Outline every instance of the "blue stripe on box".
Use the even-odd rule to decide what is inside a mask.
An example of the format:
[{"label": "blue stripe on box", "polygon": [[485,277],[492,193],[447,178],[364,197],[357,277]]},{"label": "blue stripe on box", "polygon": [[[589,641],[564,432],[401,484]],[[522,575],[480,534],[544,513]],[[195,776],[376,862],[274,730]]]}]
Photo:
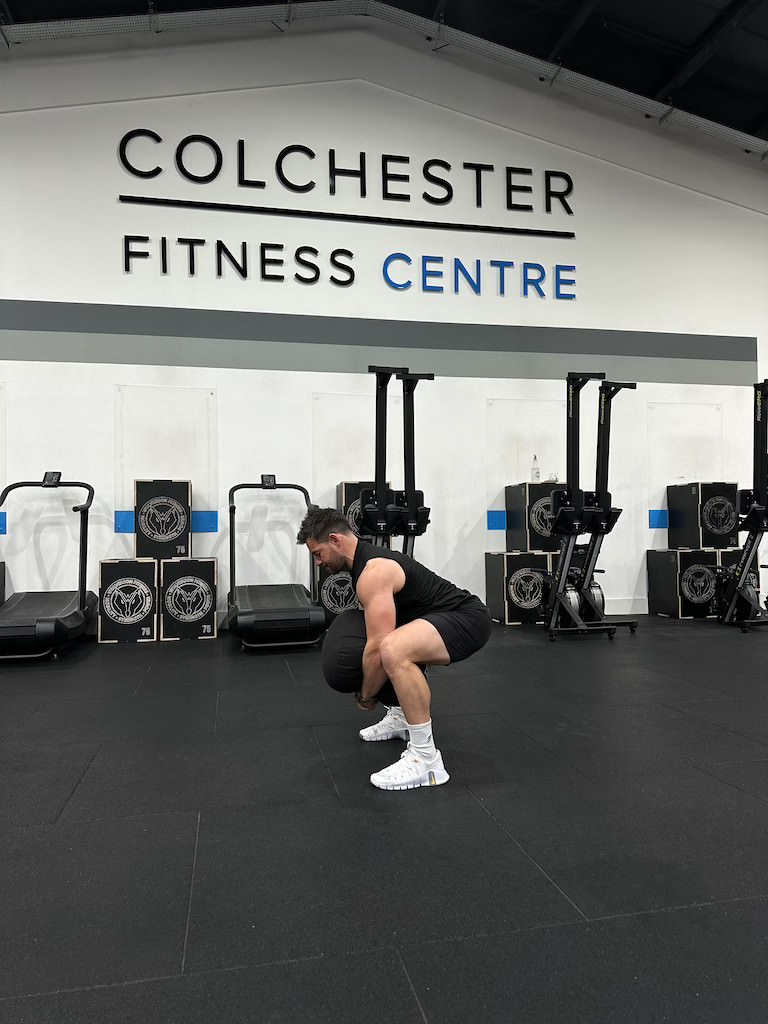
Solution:
[{"label": "blue stripe on box", "polygon": [[6,521],[6,512],[2,511],[4,512],[0,512],[0,534],[4,536],[7,532]]},{"label": "blue stripe on box", "polygon": [[[192,510],[192,533],[218,533],[218,511],[196,511]],[[135,513],[131,510],[114,511],[114,533],[135,533]],[[3,528],[0,532],[5,532]]]},{"label": "blue stripe on box", "polygon": [[218,533],[218,511],[196,511],[192,510],[192,533]]},{"label": "blue stripe on box", "polygon": [[506,510],[487,510],[487,530],[506,530]]},{"label": "blue stripe on box", "polygon": [[649,528],[653,529],[664,528],[668,528],[669,524],[668,519],[668,510],[664,509],[656,509],[652,510],[649,510]]}]

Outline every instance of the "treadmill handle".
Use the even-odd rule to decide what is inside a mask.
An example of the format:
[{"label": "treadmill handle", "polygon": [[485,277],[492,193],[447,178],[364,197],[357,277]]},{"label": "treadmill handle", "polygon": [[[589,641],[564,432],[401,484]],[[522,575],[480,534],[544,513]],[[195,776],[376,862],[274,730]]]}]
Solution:
[{"label": "treadmill handle", "polygon": [[[73,511],[80,512],[90,509],[94,496],[94,490],[91,485],[80,481],[61,481],[54,486],[59,487],[80,487],[86,489],[88,493],[86,501],[81,504],[73,506]],[[7,485],[0,495],[0,508],[4,504],[7,496],[12,490],[27,487],[50,487],[50,484],[44,484],[39,481],[25,481]]]}]

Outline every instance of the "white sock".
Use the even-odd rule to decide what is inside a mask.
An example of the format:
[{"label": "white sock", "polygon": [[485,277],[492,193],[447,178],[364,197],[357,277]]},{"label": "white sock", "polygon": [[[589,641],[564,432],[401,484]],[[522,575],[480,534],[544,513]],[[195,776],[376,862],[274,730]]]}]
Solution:
[{"label": "white sock", "polygon": [[430,718],[426,723],[413,725],[407,722],[407,726],[409,735],[409,748],[420,758],[426,762],[430,762],[434,760],[436,753],[432,732],[432,723]]}]

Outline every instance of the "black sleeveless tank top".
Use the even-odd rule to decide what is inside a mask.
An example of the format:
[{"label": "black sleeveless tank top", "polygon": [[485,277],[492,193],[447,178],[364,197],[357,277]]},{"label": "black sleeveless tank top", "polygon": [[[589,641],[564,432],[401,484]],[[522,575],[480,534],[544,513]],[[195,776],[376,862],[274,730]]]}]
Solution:
[{"label": "black sleeveless tank top", "polygon": [[357,546],[351,570],[352,581],[356,590],[358,580],[368,561],[375,558],[385,558],[398,562],[405,574],[405,584],[399,592],[394,594],[397,624],[401,625],[419,618],[428,612],[454,610],[472,597],[469,591],[459,588],[405,554],[372,544],[361,539]]}]

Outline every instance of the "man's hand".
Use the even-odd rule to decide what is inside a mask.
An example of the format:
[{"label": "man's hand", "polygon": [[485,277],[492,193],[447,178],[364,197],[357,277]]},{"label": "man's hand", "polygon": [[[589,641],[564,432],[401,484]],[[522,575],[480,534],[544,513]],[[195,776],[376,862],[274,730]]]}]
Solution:
[{"label": "man's hand", "polygon": [[378,705],[378,698],[375,696],[368,698],[363,698],[361,693],[359,692],[355,694],[355,703],[360,710],[367,711],[371,711]]}]

